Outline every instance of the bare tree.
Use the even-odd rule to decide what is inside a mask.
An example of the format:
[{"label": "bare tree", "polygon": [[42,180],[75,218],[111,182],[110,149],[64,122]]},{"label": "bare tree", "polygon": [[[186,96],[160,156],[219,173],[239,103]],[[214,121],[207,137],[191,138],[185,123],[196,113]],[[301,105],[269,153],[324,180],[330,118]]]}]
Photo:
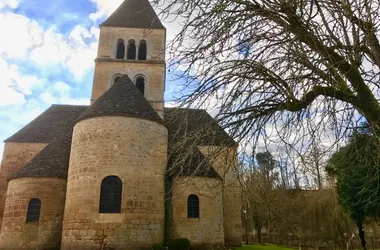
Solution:
[{"label": "bare tree", "polygon": [[320,190],[324,187],[325,177],[326,156],[328,155],[327,153],[320,144],[316,142],[316,138],[311,134],[311,144],[309,149],[306,153],[303,158],[303,171],[305,176],[308,180],[311,179],[311,182],[308,181],[311,187]]},{"label": "bare tree", "polygon": [[184,104],[195,105],[213,104],[219,109],[218,117],[220,121],[240,142],[259,135],[268,136],[268,130],[275,131],[282,141],[290,143],[308,143],[301,139],[310,132],[304,122],[306,118],[315,123],[317,130],[316,136],[334,137],[335,141],[345,135],[348,129],[356,126],[358,121],[365,119],[373,126],[376,136],[380,130],[380,106],[378,101],[380,56],[380,45],[377,35],[380,19],[380,4],[378,0],[199,0],[159,0],[157,6],[167,18],[177,17],[183,25],[181,30],[170,46],[173,66],[180,65],[177,72],[186,79],[185,90],[179,98]]}]

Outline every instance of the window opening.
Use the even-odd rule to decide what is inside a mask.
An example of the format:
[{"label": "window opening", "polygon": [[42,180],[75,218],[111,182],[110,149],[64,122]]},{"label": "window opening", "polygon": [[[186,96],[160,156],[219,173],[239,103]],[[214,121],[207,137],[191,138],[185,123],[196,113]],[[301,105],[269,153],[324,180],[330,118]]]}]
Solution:
[{"label": "window opening", "polygon": [[140,60],[146,60],[147,58],[147,45],[145,40],[141,40],[139,45],[138,58]]},{"label": "window opening", "polygon": [[199,200],[198,196],[193,194],[188,197],[187,205],[188,211],[188,218],[199,218]]},{"label": "window opening", "polygon": [[136,86],[139,91],[144,95],[145,91],[145,78],[141,76],[139,76],[138,78],[137,76],[136,82]]},{"label": "window opening", "polygon": [[34,222],[39,221],[40,215],[41,205],[41,201],[37,198],[33,198],[29,201],[28,206],[27,214],[26,221],[27,222]]},{"label": "window opening", "polygon": [[124,41],[123,39],[119,39],[117,42],[117,51],[116,58],[119,59],[124,59],[125,52],[125,48]]},{"label": "window opening", "polygon": [[116,176],[109,176],[105,178],[104,178],[101,184],[100,201],[99,209],[99,213],[120,213],[121,211],[122,188],[122,181]]},{"label": "window opening", "polygon": [[127,59],[133,60],[136,59],[136,48],[135,41],[133,40],[129,40],[128,44],[127,55]]}]

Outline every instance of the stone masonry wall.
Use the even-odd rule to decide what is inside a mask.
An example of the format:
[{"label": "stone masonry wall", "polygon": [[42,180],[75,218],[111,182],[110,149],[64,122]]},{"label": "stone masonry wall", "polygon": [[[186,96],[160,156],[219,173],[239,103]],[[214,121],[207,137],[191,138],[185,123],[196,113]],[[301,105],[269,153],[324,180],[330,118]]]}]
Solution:
[{"label": "stone masonry wall", "polygon": [[7,142],[4,146],[3,156],[1,164],[0,173],[0,228],[2,222],[7,191],[8,187],[8,179],[10,178],[27,163],[39,153],[42,149],[46,147],[47,143],[21,143]]},{"label": "stone masonry wall", "polygon": [[126,63],[121,60],[116,61],[114,60],[97,60],[96,63],[94,75],[94,82],[92,92],[92,100],[96,100],[111,87],[113,76],[117,74],[127,74],[133,81],[137,75],[144,75],[146,80],[145,85],[145,97],[152,105],[162,118],[163,117],[164,99],[165,66],[165,64],[159,63],[148,63],[134,62]]},{"label": "stone masonry wall", "polygon": [[[143,75],[146,80],[145,95],[146,99],[150,101],[152,105],[163,118],[165,78],[165,56],[166,30],[160,30],[143,29],[129,28],[107,27],[100,27],[100,33],[98,51],[95,68],[92,95],[91,99],[92,103],[101,96],[104,92],[110,88],[113,77],[117,74],[126,74],[134,81],[137,75]],[[116,59],[117,43],[118,39],[123,39],[126,47],[130,39],[135,40],[137,48],[140,40],[145,40],[147,44],[147,60],[140,61],[138,60],[130,60]]]},{"label": "stone masonry wall", "polygon": [[[171,238],[185,238],[189,239],[192,245],[206,244],[207,245],[224,245],[223,212],[223,200],[221,179],[202,177],[175,177],[172,188],[172,210],[173,210],[171,226]],[[199,218],[187,218],[187,200],[190,194],[198,195],[199,201]]]},{"label": "stone masonry wall", "polygon": [[[164,233],[164,172],[167,162],[167,130],[163,125],[147,120],[123,117],[98,117],[79,122],[74,128],[68,178],[67,191],[61,249],[99,249],[103,247],[110,247],[114,249],[139,249],[146,248],[150,249],[152,245],[163,241]],[[111,175],[119,176],[123,184],[122,194],[121,213],[109,214],[99,213],[99,206],[101,183],[104,178]]]},{"label": "stone masonry wall", "polygon": [[240,246],[242,242],[242,235],[241,212],[242,206],[240,185],[236,174],[238,165],[237,162],[237,148],[234,147],[230,148],[223,147],[201,146],[200,149],[203,154],[206,155],[213,167],[224,180],[223,195],[224,221],[225,244],[231,246]]},{"label": "stone masonry wall", "polygon": [[[11,180],[9,183],[2,227],[0,238],[0,249],[47,249],[59,247],[61,238],[62,224],[66,186],[66,180],[50,178],[21,178]],[[38,198],[41,202],[41,207],[40,220],[37,222],[26,222],[27,207],[31,198]]]}]

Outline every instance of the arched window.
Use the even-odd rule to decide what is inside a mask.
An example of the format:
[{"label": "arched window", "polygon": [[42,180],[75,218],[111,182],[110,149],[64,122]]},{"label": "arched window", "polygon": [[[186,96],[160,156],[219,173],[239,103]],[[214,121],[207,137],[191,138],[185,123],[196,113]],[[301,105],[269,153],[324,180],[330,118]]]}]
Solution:
[{"label": "arched window", "polygon": [[111,86],[119,80],[122,76],[121,74],[116,74],[112,77]]},{"label": "arched window", "polygon": [[138,76],[136,79],[136,86],[139,91],[144,95],[145,91],[145,78],[142,76]]},{"label": "arched window", "polygon": [[33,198],[29,201],[28,206],[27,214],[26,218],[26,222],[34,222],[39,221],[41,206],[41,201],[37,198]]},{"label": "arched window", "polygon": [[119,59],[124,59],[125,52],[125,48],[124,41],[123,39],[118,39],[117,44],[117,49],[116,58]]},{"label": "arched window", "polygon": [[141,40],[139,46],[138,56],[138,60],[146,60],[147,58],[147,45],[145,40]]},{"label": "arched window", "polygon": [[199,199],[197,195],[192,194],[192,195],[189,196],[187,201],[188,217],[189,218],[199,218]]},{"label": "arched window", "polygon": [[122,188],[122,181],[116,176],[109,176],[105,178],[104,178],[101,184],[100,201],[99,209],[99,213],[120,213],[121,211]]},{"label": "arched window", "polygon": [[132,60],[136,59],[136,49],[135,40],[129,40],[128,44],[127,55],[127,59],[132,59]]}]

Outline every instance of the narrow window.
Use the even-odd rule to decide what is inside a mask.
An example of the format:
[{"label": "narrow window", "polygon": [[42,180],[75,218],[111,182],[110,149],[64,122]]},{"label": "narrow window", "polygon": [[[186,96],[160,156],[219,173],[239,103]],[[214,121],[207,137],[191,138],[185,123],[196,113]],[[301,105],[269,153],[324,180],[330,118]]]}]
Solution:
[{"label": "narrow window", "polygon": [[199,218],[199,200],[198,196],[193,194],[188,197],[187,205],[188,211],[188,218]]},{"label": "narrow window", "polygon": [[33,198],[29,201],[28,206],[27,214],[26,221],[27,222],[34,222],[39,221],[41,206],[41,201],[37,198]]},{"label": "narrow window", "polygon": [[132,60],[136,59],[136,48],[135,41],[133,40],[129,40],[128,44],[127,55],[127,59],[132,59]]},{"label": "narrow window", "polygon": [[104,178],[101,184],[100,202],[99,209],[99,213],[120,213],[121,211],[122,186],[122,181],[116,176],[109,176],[105,178]]},{"label": "narrow window", "polygon": [[124,41],[123,39],[119,39],[117,42],[117,51],[116,58],[119,59],[124,59],[125,52],[125,48]]},{"label": "narrow window", "polygon": [[136,86],[139,91],[144,95],[145,91],[145,78],[141,76],[140,76],[136,78]]},{"label": "narrow window", "polygon": [[121,74],[117,74],[113,76],[112,79],[111,86],[119,80],[122,76]]},{"label": "narrow window", "polygon": [[138,60],[146,60],[147,58],[147,45],[145,40],[141,40],[139,46],[138,56]]}]

